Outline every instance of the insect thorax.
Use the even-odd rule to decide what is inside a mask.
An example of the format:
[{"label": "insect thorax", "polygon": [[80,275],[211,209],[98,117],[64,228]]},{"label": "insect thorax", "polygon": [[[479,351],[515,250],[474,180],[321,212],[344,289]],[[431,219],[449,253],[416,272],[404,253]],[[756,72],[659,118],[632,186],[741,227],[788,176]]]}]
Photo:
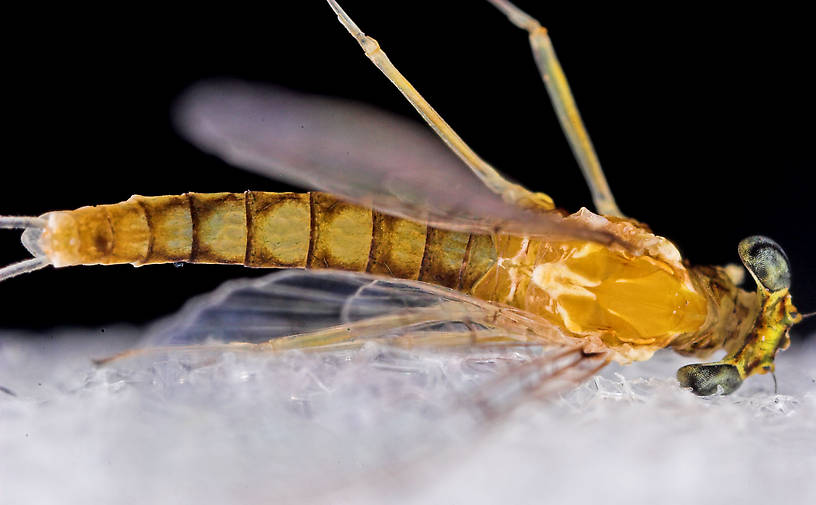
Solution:
[{"label": "insect thorax", "polygon": [[503,235],[497,241],[498,262],[472,290],[475,295],[531,311],[562,327],[569,335],[588,339],[591,346],[612,350],[619,362],[646,360],[658,349],[671,346],[685,353],[705,354],[722,347],[735,334],[741,334],[749,329],[757,309],[754,297],[735,287],[721,268],[688,268],[673,244],[631,221],[605,218],[583,210],[570,217],[612,232],[640,246],[636,252],[621,247],[580,240],[541,240]]}]

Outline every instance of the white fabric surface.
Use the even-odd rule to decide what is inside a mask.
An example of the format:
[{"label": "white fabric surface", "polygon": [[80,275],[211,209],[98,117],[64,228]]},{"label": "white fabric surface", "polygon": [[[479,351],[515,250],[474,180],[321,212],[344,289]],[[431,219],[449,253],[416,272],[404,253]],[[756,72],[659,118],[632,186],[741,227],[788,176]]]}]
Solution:
[{"label": "white fabric surface", "polygon": [[472,366],[456,356],[390,352],[372,346],[356,353],[322,355],[293,353],[277,357],[227,354],[189,367],[178,361],[135,360],[120,366],[97,368],[88,360],[130,347],[138,337],[136,330],[68,332],[48,338],[0,333],[0,385],[15,394],[0,393],[0,504],[91,503],[462,503],[645,503],[736,502],[816,503],[816,338],[806,345],[797,342],[778,358],[779,394],[774,394],[771,377],[752,378],[732,396],[699,398],[676,386],[675,369],[690,360],[666,352],[647,362],[627,367],[612,366],[578,389],[550,402],[533,401],[488,426],[466,409],[453,409],[453,398],[465,398],[478,384]]}]

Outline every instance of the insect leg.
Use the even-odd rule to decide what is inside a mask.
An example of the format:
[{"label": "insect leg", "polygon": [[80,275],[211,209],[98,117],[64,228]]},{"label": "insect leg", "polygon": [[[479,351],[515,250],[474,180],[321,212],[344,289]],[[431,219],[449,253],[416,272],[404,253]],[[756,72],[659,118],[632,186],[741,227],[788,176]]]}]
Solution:
[{"label": "insect leg", "polygon": [[596,209],[601,214],[616,216],[622,216],[609,187],[589,136],[585,128],[565,75],[556,55],[546,29],[536,20],[506,0],[487,0],[505,14],[513,24],[529,32],[530,45],[537,65],[559,119],[562,129],[565,133],[590,189]]},{"label": "insect leg", "polygon": [[504,200],[524,207],[548,210],[555,208],[552,199],[543,193],[534,193],[519,185],[508,181],[494,168],[475,153],[428,103],[390,61],[376,40],[364,34],[335,0],[327,0],[340,22],[359,43],[368,57],[398,89],[436,133],[448,146],[473,172],[492,191],[502,196]]},{"label": "insect leg", "polygon": [[498,377],[489,384],[482,387],[477,395],[468,402],[484,415],[488,419],[494,419],[507,415],[524,402],[533,398],[543,399],[551,397],[556,394],[567,391],[582,383],[609,363],[610,359],[606,354],[585,353],[579,346],[554,353],[546,353],[527,362]]}]

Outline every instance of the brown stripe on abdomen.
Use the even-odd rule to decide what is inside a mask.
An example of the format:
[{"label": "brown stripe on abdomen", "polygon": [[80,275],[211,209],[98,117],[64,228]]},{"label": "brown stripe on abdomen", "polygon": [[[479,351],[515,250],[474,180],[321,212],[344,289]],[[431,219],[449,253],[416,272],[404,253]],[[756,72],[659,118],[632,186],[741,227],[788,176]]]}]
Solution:
[{"label": "brown stripe on abdomen", "polygon": [[184,261],[189,261],[192,250],[192,220],[188,195],[178,195],[151,197],[145,197],[135,194],[128,202],[133,201],[138,203],[144,211],[151,239],[146,256],[141,263],[160,263]]},{"label": "brown stripe on abdomen", "polygon": [[192,228],[192,243],[190,261],[200,263],[224,263],[231,264],[244,262],[246,254],[247,234],[247,227],[245,195],[236,193],[212,193],[208,194],[194,193],[188,193],[190,205]]},{"label": "brown stripe on abdomen", "polygon": [[472,288],[477,284],[496,263],[497,259],[497,252],[493,237],[489,235],[471,235],[470,242],[464,262],[457,289],[470,294]]},{"label": "brown stripe on abdomen", "polygon": [[256,267],[305,268],[307,264],[311,232],[311,218],[310,197],[309,193],[274,193],[249,191],[245,193],[247,221],[247,245],[245,257],[245,265]]},{"label": "brown stripe on abdomen", "polygon": [[325,193],[313,192],[311,196],[312,228],[312,237],[307,268],[327,268],[356,271],[365,271],[368,263],[372,243],[373,213],[371,209],[347,203]]},{"label": "brown stripe on abdomen", "polygon": [[427,229],[426,225],[384,214],[374,211],[373,216],[372,241],[367,269],[370,273],[415,280],[419,278],[425,247]]},{"label": "brown stripe on abdomen", "polygon": [[420,272],[419,280],[452,288],[457,288],[460,280],[460,274],[467,250],[470,234],[443,230],[429,227],[427,231],[424,255]]}]

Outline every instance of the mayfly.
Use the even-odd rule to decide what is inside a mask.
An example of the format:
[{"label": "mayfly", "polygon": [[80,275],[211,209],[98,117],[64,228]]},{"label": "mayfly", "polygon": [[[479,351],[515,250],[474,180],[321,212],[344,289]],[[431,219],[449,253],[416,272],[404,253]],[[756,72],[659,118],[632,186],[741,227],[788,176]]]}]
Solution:
[{"label": "mayfly", "polygon": [[739,256],[756,283],[756,294],[737,288],[739,272],[731,268],[688,266],[672,243],[618,210],[546,30],[540,23],[505,0],[488,0],[517,26],[527,31],[535,60],[562,127],[589,186],[597,214],[584,209],[569,215],[556,208],[551,198],[509,181],[467,146],[390,61],[375,39],[365,35],[334,0],[327,0],[340,22],[447,146],[428,133],[373,109],[240,82],[211,82],[197,85],[181,99],[177,113],[178,127],[195,145],[246,169],[318,191],[307,193],[246,192],[148,197],[134,196],[125,202],[48,213],[38,217],[1,217],[0,227],[23,229],[22,241],[34,258],[0,269],[0,280],[48,266],[131,263],[135,265],[174,262],[243,264],[250,267],[300,269],[255,280],[232,282],[190,308],[151,336],[151,345],[200,349],[247,348],[263,350],[351,348],[372,341],[404,346],[449,347],[537,346],[548,350],[522,368],[552,368],[535,388],[545,388],[550,377],[580,381],[610,361],[625,363],[649,359],[661,347],[703,357],[723,348],[728,355],[718,362],[687,365],[678,371],[679,382],[699,395],[734,392],[748,376],[773,372],[775,354],[789,345],[788,329],[802,318],[790,300],[790,265],[780,246],[766,237],[752,236],[739,243]]}]

